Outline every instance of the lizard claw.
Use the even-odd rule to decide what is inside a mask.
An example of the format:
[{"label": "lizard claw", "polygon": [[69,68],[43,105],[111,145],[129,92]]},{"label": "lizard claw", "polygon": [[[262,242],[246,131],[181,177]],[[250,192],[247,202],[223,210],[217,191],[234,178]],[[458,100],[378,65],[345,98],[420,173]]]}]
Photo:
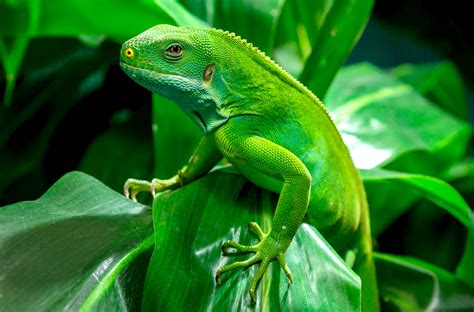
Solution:
[{"label": "lizard claw", "polygon": [[179,178],[178,176],[175,176],[167,180],[153,179],[151,182],[143,180],[132,179],[128,179],[125,183],[123,188],[124,196],[136,202],[137,202],[137,194],[144,192],[150,192],[154,198],[158,193],[171,189],[174,189],[180,185]]},{"label": "lizard claw", "polygon": [[137,202],[137,198],[136,197],[138,193],[151,190],[150,189],[150,182],[142,180],[132,179],[128,179],[125,183],[123,189],[124,194],[126,198],[128,198],[135,202]]},{"label": "lizard claw", "polygon": [[232,263],[219,268],[216,273],[215,278],[217,284],[221,285],[221,275],[226,272],[234,269],[248,267],[258,262],[261,262],[256,273],[250,282],[249,293],[253,304],[256,304],[256,296],[255,292],[258,283],[267,269],[269,264],[272,260],[277,259],[289,281],[290,285],[292,282],[292,275],[285,261],[284,256],[285,248],[273,238],[263,232],[257,223],[251,222],[249,225],[249,230],[261,240],[258,244],[250,246],[245,246],[231,240],[225,241],[222,247],[222,250],[225,256],[227,253],[227,248],[233,248],[240,252],[254,252],[255,255],[246,260]]}]

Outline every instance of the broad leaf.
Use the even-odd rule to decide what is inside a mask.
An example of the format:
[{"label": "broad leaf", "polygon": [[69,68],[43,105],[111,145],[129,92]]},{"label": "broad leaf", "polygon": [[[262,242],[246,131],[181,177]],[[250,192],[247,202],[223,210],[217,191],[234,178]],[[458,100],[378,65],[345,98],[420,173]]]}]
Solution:
[{"label": "broad leaf", "polygon": [[376,253],[374,257],[376,265],[379,289],[382,300],[382,307],[384,311],[467,311],[474,309],[474,288],[471,288],[458,279],[451,273],[442,269],[416,259],[386,254]]},{"label": "broad leaf", "polygon": [[[397,80],[372,65],[363,63],[344,68],[336,77],[325,99],[325,103],[351,153],[357,167],[363,169],[369,169],[386,165],[403,155],[404,161],[399,165],[408,166],[419,172],[425,170],[439,174],[440,168],[460,159],[465,152],[470,132],[469,125],[445,113],[416,92],[412,87]],[[404,168],[397,168],[398,170],[409,171]]]},{"label": "broad leaf", "polygon": [[[379,169],[361,170],[361,174],[365,184],[380,183],[397,183],[405,185],[403,193],[408,192],[415,192],[438,205],[444,209],[465,226],[469,228],[470,220],[470,208],[459,193],[453,187],[441,180],[428,176],[391,171]],[[392,206],[385,207],[381,206],[370,206],[371,217],[372,221],[371,224],[374,234],[377,234],[395,219],[405,212],[405,209],[397,210]]]},{"label": "broad leaf", "polygon": [[[358,168],[369,169],[384,166],[392,170],[442,176],[443,170],[462,157],[465,152],[470,133],[469,125],[447,114],[420,95],[410,86],[399,81],[382,71],[369,64],[358,64],[344,68],[337,76],[326,97],[325,102]],[[377,222],[373,227],[374,233],[379,233],[405,210],[415,202],[418,196],[406,192],[406,188],[400,185],[368,184],[367,189],[369,204]],[[379,221],[377,211],[384,211]]]},{"label": "broad leaf", "polygon": [[[154,219],[156,246],[147,275],[144,296],[143,307],[147,310],[205,311],[212,310],[253,310],[248,292],[249,283],[257,268],[256,264],[248,269],[237,269],[222,276],[223,285],[217,286],[214,280],[214,274],[219,266],[247,258],[252,255],[221,256],[221,245],[225,240],[232,239],[239,241],[243,244],[253,244],[257,241],[248,231],[247,224],[252,221],[259,223],[265,232],[270,229],[276,197],[253,186],[239,175],[215,172],[191,184],[171,193],[163,193],[156,198],[154,204]],[[360,280],[345,264],[313,227],[304,224],[298,231],[295,239],[286,253],[286,260],[292,271],[294,281],[290,287],[283,272],[275,260],[257,287],[257,310],[318,311],[353,311],[360,308]]]},{"label": "broad leaf", "polygon": [[82,173],[74,172],[66,175],[58,181],[38,200],[0,207],[0,295],[0,311],[35,311],[39,309],[52,311],[75,310],[104,307],[114,310],[138,309],[143,291],[142,285],[150,250],[153,245],[153,233],[151,213],[149,208],[131,201],[111,190],[93,178]]}]

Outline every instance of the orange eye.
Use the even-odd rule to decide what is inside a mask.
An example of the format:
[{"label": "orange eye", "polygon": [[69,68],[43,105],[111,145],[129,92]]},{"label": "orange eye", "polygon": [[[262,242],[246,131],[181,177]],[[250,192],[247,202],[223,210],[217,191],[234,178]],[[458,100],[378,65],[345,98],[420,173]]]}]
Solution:
[{"label": "orange eye", "polygon": [[124,51],[124,55],[129,58],[133,58],[134,56],[134,51],[130,48],[128,48]]}]

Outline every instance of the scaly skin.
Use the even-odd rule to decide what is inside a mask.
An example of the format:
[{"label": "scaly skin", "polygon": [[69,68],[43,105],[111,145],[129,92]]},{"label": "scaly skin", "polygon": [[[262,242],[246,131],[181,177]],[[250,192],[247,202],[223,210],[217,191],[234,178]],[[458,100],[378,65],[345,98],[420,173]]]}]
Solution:
[{"label": "scaly skin", "polygon": [[317,228],[343,258],[349,251],[356,254],[354,269],[362,278],[362,306],[365,311],[379,310],[372,253],[367,202],[359,175],[335,126],[319,99],[300,83],[255,47],[231,33],[215,29],[202,29],[158,25],[124,43],[121,52],[121,66],[130,77],[144,87],[174,101],[196,122],[203,132],[203,137],[188,163],[177,175],[167,180],[140,181],[129,179],[124,186],[125,194],[135,200],[137,193],[144,191],[155,193],[185,185],[204,175],[224,156],[251,181],[257,185],[280,194],[270,233],[264,233],[256,223],[250,223],[250,229],[261,241],[253,246],[245,246],[233,241],[224,242],[223,251],[232,248],[245,252],[255,252],[254,256],[243,262],[238,262],[219,268],[216,273],[216,280],[220,284],[220,276],[226,271],[262,262],[248,290],[254,303],[257,284],[271,261],[277,259],[291,283],[292,277],[283,257],[298,228],[304,220]]}]

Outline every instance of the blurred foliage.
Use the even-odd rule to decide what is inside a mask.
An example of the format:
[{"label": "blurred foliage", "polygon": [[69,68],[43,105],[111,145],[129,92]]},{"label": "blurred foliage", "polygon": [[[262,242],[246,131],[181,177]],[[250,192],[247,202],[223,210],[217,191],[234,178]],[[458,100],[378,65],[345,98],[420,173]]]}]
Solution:
[{"label": "blurred foliage", "polygon": [[[373,5],[373,0],[270,1],[160,1],[70,1],[0,0],[0,86],[4,93],[0,109],[0,206],[0,233],[0,310],[77,310],[99,309],[134,310],[139,308],[207,310],[213,308],[250,309],[246,286],[256,267],[230,274],[222,287],[215,287],[211,274],[227,259],[220,256],[220,245],[227,239],[250,241],[245,225],[256,220],[269,229],[276,196],[249,184],[243,177],[220,170],[175,192],[160,195],[154,202],[154,212],[117,194],[126,178],[168,177],[185,163],[201,134],[176,105],[135,85],[117,68],[118,54],[122,41],[158,23],[222,28],[237,33],[257,45],[324,100],[364,178],[371,211],[371,225],[376,244],[378,283],[384,310],[470,309],[474,308],[474,217],[468,205],[474,203],[474,162],[467,153],[471,133],[463,79],[453,63],[404,64],[387,71],[366,63],[340,68],[363,31]],[[352,310],[359,306],[360,281],[313,227],[303,224],[286,255],[296,280],[290,291],[280,269],[272,266],[258,287],[258,309],[279,311],[283,305],[289,309]],[[87,173],[69,173],[49,187],[66,172],[77,169]]]}]

